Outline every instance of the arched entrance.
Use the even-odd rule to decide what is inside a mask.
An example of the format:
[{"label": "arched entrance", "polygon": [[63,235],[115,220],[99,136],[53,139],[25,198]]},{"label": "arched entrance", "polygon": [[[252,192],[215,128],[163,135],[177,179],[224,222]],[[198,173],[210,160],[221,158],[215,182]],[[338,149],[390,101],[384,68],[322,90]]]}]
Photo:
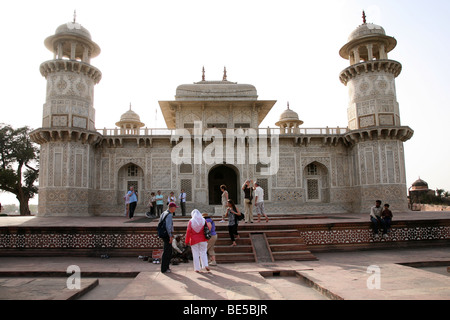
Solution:
[{"label": "arched entrance", "polygon": [[209,202],[210,205],[221,205],[221,197],[222,193],[219,187],[223,184],[227,186],[227,190],[229,194],[229,198],[233,200],[235,203],[239,203],[238,180],[237,168],[227,165],[218,165],[211,169],[208,175],[208,180]]},{"label": "arched entrance", "polygon": [[119,169],[118,174],[118,189],[120,192],[118,199],[118,203],[121,204],[124,202],[123,197],[128,191],[131,185],[138,194],[138,204],[142,204],[144,200],[143,198],[144,194],[144,186],[143,184],[144,180],[144,176],[142,168],[132,163],[129,163]]}]

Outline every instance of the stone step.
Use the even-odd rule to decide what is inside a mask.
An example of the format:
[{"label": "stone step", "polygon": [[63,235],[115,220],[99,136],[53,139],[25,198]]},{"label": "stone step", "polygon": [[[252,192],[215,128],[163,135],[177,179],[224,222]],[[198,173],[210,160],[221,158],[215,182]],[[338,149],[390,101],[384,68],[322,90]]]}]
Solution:
[{"label": "stone step", "polygon": [[273,245],[280,244],[302,244],[304,243],[302,239],[299,237],[268,237],[268,241],[270,245],[275,244]]},{"label": "stone step", "polygon": [[309,251],[284,251],[280,252],[273,252],[273,257],[275,261],[287,260],[304,261],[310,261],[317,260],[317,258]]},{"label": "stone step", "polygon": [[[232,243],[230,238],[227,234],[226,238],[225,236],[221,238],[219,236],[218,238],[215,245],[218,246],[228,246]],[[247,238],[241,237],[235,242],[239,245],[247,245],[251,246],[251,242],[250,238]]]},{"label": "stone step", "polygon": [[253,249],[251,245],[240,245],[239,242],[236,246],[224,245],[215,246],[214,251],[215,249],[216,254],[229,253],[253,253]]},{"label": "stone step", "polygon": [[[294,229],[254,229],[256,230],[243,229],[239,228],[238,231],[240,237],[245,238],[249,238],[250,234],[261,233],[265,233],[267,238],[278,237],[299,237],[299,233],[298,230]],[[219,238],[229,237],[228,229],[225,230],[216,228],[216,233],[218,234]]]},{"label": "stone step", "polygon": [[264,234],[266,244],[260,243],[258,246],[265,245],[272,256],[274,261],[289,260],[298,260],[302,261],[311,260],[318,260],[307,248],[299,234],[298,229],[290,229],[282,228],[278,229],[271,226],[267,229],[262,226],[258,226],[247,224],[239,228],[239,234],[240,238],[236,241],[238,246],[230,246],[231,242],[228,232],[228,227],[225,225],[220,225],[216,230],[218,237],[215,248],[217,261],[223,263],[246,262],[255,261],[256,257],[255,244],[251,240],[258,234]]},{"label": "stone step", "polygon": [[266,230],[263,232],[267,235],[266,236],[268,239],[276,237],[299,237],[299,233],[298,230],[294,229],[290,229],[288,230]]},{"label": "stone step", "polygon": [[217,254],[216,257],[216,261],[219,263],[225,263],[246,262],[255,262],[255,257],[253,252],[251,253],[225,253]]},{"label": "stone step", "polygon": [[275,245],[270,245],[270,250],[271,248],[272,253],[279,252],[299,251],[308,251],[306,245],[302,244],[279,244]]}]

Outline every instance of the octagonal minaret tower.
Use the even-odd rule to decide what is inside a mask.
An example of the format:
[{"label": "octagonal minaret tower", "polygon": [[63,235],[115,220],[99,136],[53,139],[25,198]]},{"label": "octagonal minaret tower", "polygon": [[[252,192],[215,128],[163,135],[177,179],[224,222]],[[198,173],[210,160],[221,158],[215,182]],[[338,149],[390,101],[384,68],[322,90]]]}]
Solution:
[{"label": "octagonal minaret tower", "polygon": [[340,50],[341,57],[350,61],[350,66],[340,73],[340,81],[349,88],[349,103],[347,111],[349,132],[345,136],[351,148],[353,169],[352,182],[354,198],[354,211],[368,213],[375,200],[379,199],[386,203],[393,205],[394,210],[407,210],[407,193],[403,143],[411,138],[414,130],[401,125],[399,106],[396,95],[395,78],[400,74],[402,67],[400,63],[388,58],[388,54],[395,48],[397,42],[392,36],[387,36],[385,30],[380,26],[366,22],[366,17],[363,11],[363,24],[357,27],[350,35],[347,43]]},{"label": "octagonal minaret tower", "polygon": [[55,34],[45,40],[45,45],[53,54],[53,59],[41,64],[40,71],[47,81],[46,99],[43,108],[42,128],[35,130],[31,135],[32,140],[41,145],[40,173],[39,182],[39,215],[76,215],[89,215],[91,210],[92,192],[94,185],[93,165],[94,161],[94,146],[101,138],[95,127],[94,87],[101,79],[102,75],[100,71],[90,64],[91,59],[99,55],[101,49],[92,39],[89,31],[76,22],[75,16],[73,21],[63,24],[57,28]]},{"label": "octagonal minaret tower", "polygon": [[74,21],[59,26],[53,36],[48,37],[45,41],[45,46],[53,53],[54,59],[41,64],[40,69],[41,74],[47,79],[47,98],[44,106],[43,127],[69,127],[95,131],[95,111],[93,106],[94,92],[94,87],[101,80],[102,72],[90,64],[91,59],[99,55],[100,49],[98,45],[92,41],[89,31],[78,23]]},{"label": "octagonal minaret tower", "polygon": [[394,49],[397,43],[396,39],[387,35],[382,27],[371,23],[367,23],[363,13],[363,24],[350,34],[347,44],[342,47],[340,51],[341,57],[350,61],[350,66],[341,72],[340,77],[341,82],[349,88],[348,127],[352,130],[375,126],[400,126],[400,120],[399,105],[396,98],[395,79],[401,72],[402,66],[399,62],[388,59],[388,53]]}]

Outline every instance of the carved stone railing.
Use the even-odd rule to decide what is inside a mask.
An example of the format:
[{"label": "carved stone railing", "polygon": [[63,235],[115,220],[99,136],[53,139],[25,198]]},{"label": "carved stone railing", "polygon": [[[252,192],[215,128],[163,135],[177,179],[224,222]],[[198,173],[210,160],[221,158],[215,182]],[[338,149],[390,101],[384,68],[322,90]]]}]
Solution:
[{"label": "carved stone railing", "polygon": [[[248,128],[215,128],[222,133],[224,138],[227,136],[227,129],[230,129],[238,135],[237,130],[242,129],[244,135],[249,137],[253,135],[258,136],[264,135],[269,136],[277,135],[281,138],[293,138],[297,144],[309,144],[312,138],[320,138],[324,144],[330,143],[333,144],[340,142],[347,144],[344,135],[349,132],[348,128],[339,128],[341,127],[332,128],[328,127],[324,128],[269,128],[260,128],[254,129]],[[143,128],[131,131],[126,131],[120,128],[110,129],[105,128],[97,131],[103,135],[101,144],[112,147],[121,146],[124,140],[135,140],[138,146],[143,146],[152,145],[153,139],[164,138],[171,139],[176,133],[176,129],[147,128]],[[194,137],[194,129],[190,127],[187,131]],[[203,128],[202,131],[202,136],[208,128]],[[174,141],[170,141],[175,143],[179,140]]]},{"label": "carved stone railing", "polygon": [[[277,135],[341,135],[349,132],[349,128],[343,128],[339,127],[333,128],[328,127],[324,128],[271,128],[259,128],[255,129],[243,128],[242,129],[246,134],[249,129],[251,133],[272,135],[276,134]],[[102,134],[104,138],[115,136],[113,137],[152,136],[170,136],[176,133],[176,129],[152,128],[143,128],[135,130],[131,133],[119,128],[110,129],[104,128],[97,131]],[[225,135],[227,129],[237,130],[242,128],[216,128]],[[194,129],[186,129],[190,134],[194,134]],[[202,134],[209,129],[207,128],[202,128]]]}]

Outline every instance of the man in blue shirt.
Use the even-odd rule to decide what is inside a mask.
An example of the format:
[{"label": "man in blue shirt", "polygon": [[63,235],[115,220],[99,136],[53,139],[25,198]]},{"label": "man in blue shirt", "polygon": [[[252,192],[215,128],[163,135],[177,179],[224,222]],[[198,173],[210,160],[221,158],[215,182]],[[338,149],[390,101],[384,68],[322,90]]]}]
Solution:
[{"label": "man in blue shirt", "polygon": [[158,216],[159,216],[163,213],[164,197],[161,193],[160,189],[159,191],[158,189],[157,194],[155,198],[156,199],[157,215]]},{"label": "man in blue shirt", "polygon": [[181,192],[179,196],[180,203],[182,214],[182,216],[185,216],[186,214],[186,193],[184,189],[181,189]]},{"label": "man in blue shirt", "polygon": [[133,186],[130,186],[130,190],[128,191],[129,201],[129,218],[132,219],[134,215],[134,212],[136,208],[137,204],[137,195],[135,191]]}]

